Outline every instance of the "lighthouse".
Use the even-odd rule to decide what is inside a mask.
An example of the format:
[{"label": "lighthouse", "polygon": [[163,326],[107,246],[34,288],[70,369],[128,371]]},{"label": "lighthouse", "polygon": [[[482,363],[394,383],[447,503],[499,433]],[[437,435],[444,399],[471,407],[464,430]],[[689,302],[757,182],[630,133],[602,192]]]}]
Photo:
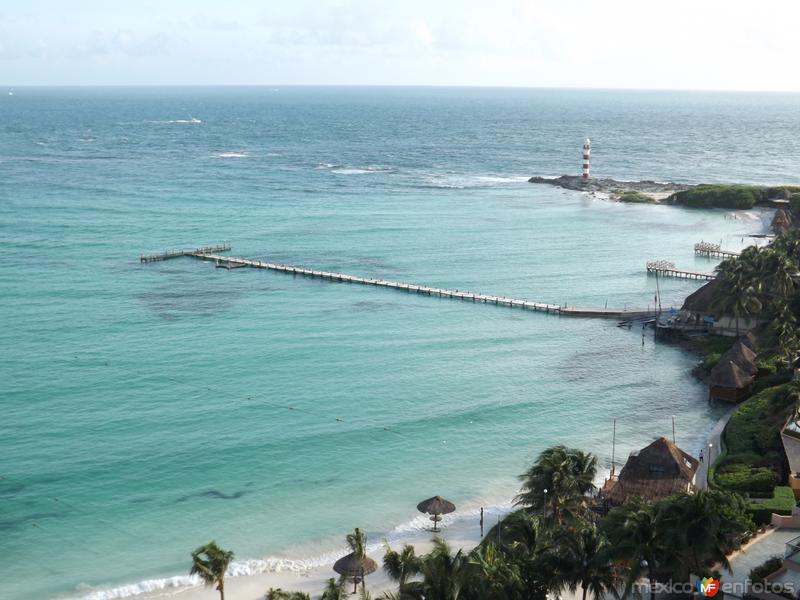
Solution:
[{"label": "lighthouse", "polygon": [[582,181],[589,181],[590,171],[591,140],[587,138],[583,144],[582,165]]}]

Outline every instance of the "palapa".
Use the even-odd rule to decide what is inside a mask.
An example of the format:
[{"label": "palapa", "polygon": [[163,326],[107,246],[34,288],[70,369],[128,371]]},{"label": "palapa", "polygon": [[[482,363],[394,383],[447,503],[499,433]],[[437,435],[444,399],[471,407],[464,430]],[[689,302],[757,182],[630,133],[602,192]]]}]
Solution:
[{"label": "palapa", "polygon": [[692,491],[694,486],[694,477],[700,462],[682,450],[666,438],[660,437],[642,450],[631,455],[614,483],[606,493],[606,498],[613,504],[623,504],[636,496],[646,501],[656,501],[677,493]]},{"label": "palapa", "polygon": [[377,565],[375,561],[368,557],[358,558],[354,552],[352,552],[334,562],[333,570],[340,575],[351,578],[360,578],[370,574],[377,570]]},{"label": "palapa", "polygon": [[736,341],[733,346],[720,357],[719,363],[724,364],[729,361],[734,363],[749,375],[752,376],[756,374],[758,369],[756,363],[757,354],[740,340]]},{"label": "palapa", "polygon": [[455,505],[451,502],[437,495],[421,502],[417,506],[417,508],[420,512],[432,515],[431,519],[434,524],[433,530],[437,532],[437,524],[440,519],[440,515],[454,512],[456,509]]},{"label": "palapa", "polygon": [[715,291],[719,285],[716,279],[705,284],[686,298],[680,310],[694,313],[709,314],[713,312],[711,308]]},{"label": "palapa", "polygon": [[752,383],[752,379],[750,375],[730,359],[726,361],[718,363],[711,372],[709,382],[712,387],[717,387],[738,390],[746,388]]}]

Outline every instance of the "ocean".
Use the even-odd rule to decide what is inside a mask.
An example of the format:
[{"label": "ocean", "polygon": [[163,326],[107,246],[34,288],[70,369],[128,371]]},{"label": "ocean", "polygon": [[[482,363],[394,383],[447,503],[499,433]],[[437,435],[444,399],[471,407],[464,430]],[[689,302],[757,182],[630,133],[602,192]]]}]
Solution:
[{"label": "ocean", "polygon": [[[611,465],[612,421],[617,420],[617,463],[658,435],[671,436],[674,415],[679,446],[694,454],[722,410],[707,403],[706,389],[688,374],[696,359],[684,351],[607,320],[575,319],[245,269],[227,271],[190,258],[141,265],[139,254],[230,241],[235,256],[572,306],[646,308],[653,303],[656,281],[645,274],[645,261],[664,258],[690,270],[710,272],[717,263],[693,255],[693,244],[705,239],[739,250],[767,227],[770,211],[692,210],[667,206],[617,204],[598,197],[525,182],[529,176],[578,173],[583,138],[593,139],[593,173],[606,177],[684,182],[800,183],[800,95],[492,89],[254,87],[250,88],[22,88],[0,94],[0,223],[3,243],[0,411],[0,597],[10,600],[123,597],[185,581],[191,549],[212,539],[236,552],[238,572],[319,564],[341,548],[345,533],[360,525],[373,541],[399,538],[426,525],[415,503],[437,493],[459,506],[455,518],[473,518],[478,507],[508,503],[517,491],[517,477],[544,447],[562,442],[597,453],[602,470]],[[694,281],[660,280],[663,305],[676,306],[700,284]]]}]

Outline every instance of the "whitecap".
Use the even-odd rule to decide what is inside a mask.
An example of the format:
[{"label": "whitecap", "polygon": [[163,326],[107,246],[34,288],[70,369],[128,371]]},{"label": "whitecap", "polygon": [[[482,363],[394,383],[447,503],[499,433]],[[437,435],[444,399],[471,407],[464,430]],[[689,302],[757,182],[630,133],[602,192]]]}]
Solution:
[{"label": "whitecap", "polygon": [[228,152],[221,152],[211,155],[215,158],[246,158],[250,156],[245,152],[226,151]]},{"label": "whitecap", "polygon": [[146,121],[150,123],[161,124],[201,124],[204,122],[196,117],[192,117],[188,119],[162,120]]}]

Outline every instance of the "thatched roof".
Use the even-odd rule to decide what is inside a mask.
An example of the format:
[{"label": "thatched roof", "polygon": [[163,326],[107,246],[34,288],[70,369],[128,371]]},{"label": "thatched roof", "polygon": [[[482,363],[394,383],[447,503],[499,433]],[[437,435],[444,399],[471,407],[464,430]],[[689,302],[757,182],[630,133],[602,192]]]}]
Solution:
[{"label": "thatched roof", "polygon": [[731,348],[720,357],[719,362],[723,364],[730,361],[742,369],[747,375],[752,376],[757,373],[756,359],[757,355],[748,347],[744,344],[742,340],[737,340]]},{"label": "thatched roof", "polygon": [[681,310],[692,312],[701,313],[711,313],[711,306],[715,290],[719,284],[717,279],[708,282],[686,298]]},{"label": "thatched roof", "polygon": [[756,342],[755,337],[752,332],[753,331],[749,331],[744,335],[740,336],[739,340],[746,346],[750,349],[754,351],[756,347]]},{"label": "thatched roof", "polygon": [[720,361],[712,370],[710,375],[709,382],[712,387],[718,387],[732,389],[743,389],[752,383],[752,377],[734,362],[731,359],[724,362]]},{"label": "thatched roof", "polygon": [[439,496],[435,496],[421,502],[417,505],[417,509],[421,512],[434,515],[448,514],[455,511],[456,509],[455,505],[447,500]]},{"label": "thatched roof", "polygon": [[375,561],[369,557],[357,558],[355,553],[351,553],[334,562],[333,570],[337,573],[346,577],[362,577],[377,571],[377,565]]},{"label": "thatched roof", "polygon": [[771,223],[771,227],[776,230],[788,228],[792,221],[788,213],[781,208],[777,210],[775,214]]},{"label": "thatched roof", "polygon": [[615,504],[621,504],[636,496],[648,501],[655,501],[673,494],[686,491],[692,482],[699,463],[696,459],[683,451],[666,438],[660,437],[642,450],[631,455],[622,469],[616,482],[607,493],[608,500]]}]

